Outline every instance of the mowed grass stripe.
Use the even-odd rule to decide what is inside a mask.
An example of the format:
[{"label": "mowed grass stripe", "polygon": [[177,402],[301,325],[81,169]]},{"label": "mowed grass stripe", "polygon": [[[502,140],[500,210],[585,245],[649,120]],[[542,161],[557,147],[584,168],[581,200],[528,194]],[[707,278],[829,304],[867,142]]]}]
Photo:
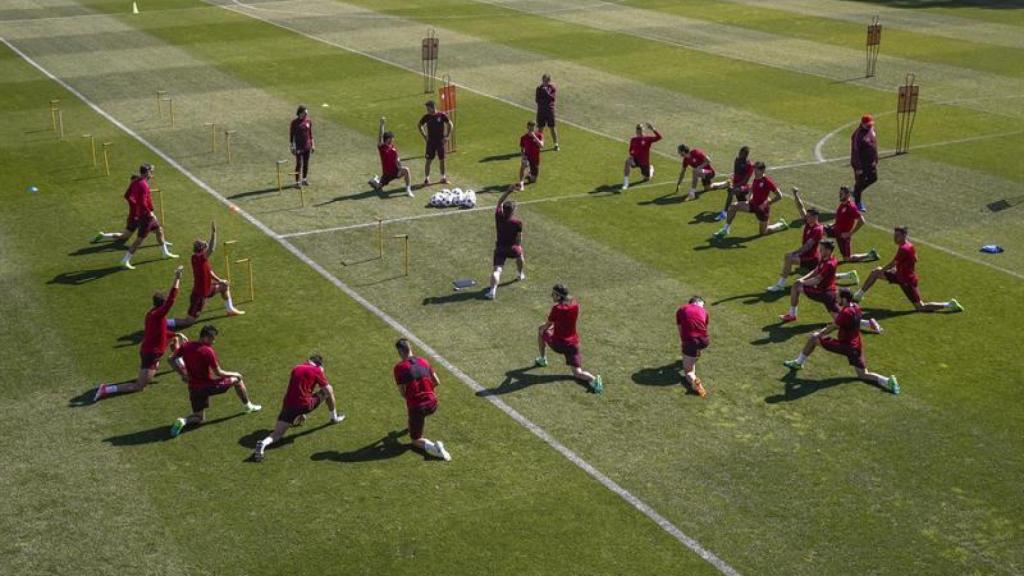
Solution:
[{"label": "mowed grass stripe", "polygon": [[[130,487],[152,500],[172,537],[187,542],[189,572],[275,574],[292,569],[300,559],[305,571],[347,566],[364,573],[413,573],[421,570],[421,562],[443,562],[451,573],[473,573],[481,565],[492,565],[497,573],[533,572],[540,566],[566,572],[580,568],[593,573],[639,570],[658,574],[683,564],[698,572],[711,568],[677,544],[546,448],[530,449],[531,436],[507,420],[498,421],[445,372],[444,413],[432,422],[433,432],[460,446],[462,466],[428,466],[409,453],[400,458],[386,434],[402,427],[403,411],[388,379],[394,333],[350,301],[337,298],[335,289],[250,226],[222,221],[224,235],[236,238],[267,272],[259,277],[261,301],[248,306],[251,316],[221,323],[221,360],[246,372],[254,395],[271,414],[231,419],[186,435],[171,445],[158,442],[171,418],[185,410],[182,389],[167,378],[146,393],[93,407],[108,420],[93,434],[70,437],[72,450],[82,441],[93,447],[106,433],[111,451],[129,455],[140,480]],[[62,398],[87,392],[91,384],[134,365],[135,349],[129,346],[116,354],[97,353],[96,333],[115,334],[137,330],[140,311],[131,306],[111,306],[98,318],[96,310],[116,293],[126,301],[145,302],[154,286],[164,287],[172,269],[168,263],[143,265],[128,282],[127,275],[85,274],[103,270],[117,252],[81,251],[71,258],[52,255],[79,247],[98,222],[111,219],[109,184],[80,163],[79,151],[63,144],[70,169],[54,170],[50,135],[6,139],[32,158],[17,172],[4,172],[11,206],[48,202],[47,214],[75,208],[61,239],[32,244],[38,252],[18,253],[19,260],[33,262],[33,284],[49,286],[38,295],[52,319],[58,309],[66,332],[58,348],[72,352],[81,362],[80,372],[54,388]],[[289,365],[315,347],[336,358],[335,382],[350,419],[342,426],[300,438],[295,444],[273,452],[267,467],[241,466],[249,442],[267,429]],[[100,121],[70,96],[45,82],[21,82],[20,89],[5,91],[23,102],[43,92],[63,97],[67,124],[107,135],[124,154],[114,167],[122,173],[150,154]],[[195,213],[195,220],[176,229],[181,236],[201,235],[208,219],[223,214],[224,209],[165,166],[162,183],[177,188]],[[25,179],[37,183],[45,191],[55,191],[85,175],[72,205],[57,193],[34,197],[23,194]],[[509,532],[517,534],[517,553],[498,558],[478,541],[496,541]],[[10,134],[31,132],[40,117],[8,114]],[[30,238],[34,221],[17,216],[4,222],[14,224],[13,237]],[[238,406],[227,400],[214,404],[212,419],[233,416]],[[425,517],[432,518],[429,538],[411,528]],[[94,484],[61,486],[69,494],[89,494]],[[101,558],[109,544],[101,538],[87,552]],[[595,537],[606,542],[596,554],[581,544]],[[287,552],[267,548],[266,541],[290,542]],[[309,322],[310,302],[319,302],[315,322]],[[572,523],[549,519],[563,509]],[[53,534],[39,534],[38,540],[50,546]],[[293,502],[303,502],[301,517],[294,515]],[[45,281],[82,279],[84,285]],[[24,78],[28,67],[11,64]],[[68,275],[71,265],[85,270]],[[506,457],[514,449],[521,458]],[[339,548],[329,555],[315,552]],[[7,63],[16,57],[5,51]]]},{"label": "mowed grass stripe", "polygon": [[[723,0],[627,0],[623,5],[717,23],[740,29],[739,38],[743,35],[742,30],[756,31],[840,47],[858,52],[860,59],[856,61],[863,67],[867,20],[861,23],[808,15],[774,8],[772,4],[743,5]],[[893,58],[940,64],[993,73],[1015,78],[1024,77],[1024,68],[1017,64],[1024,55],[1024,49],[986,44],[976,40],[952,39],[928,34],[928,29],[920,26],[909,29],[893,27],[884,21],[880,63],[880,67],[897,65]]]}]

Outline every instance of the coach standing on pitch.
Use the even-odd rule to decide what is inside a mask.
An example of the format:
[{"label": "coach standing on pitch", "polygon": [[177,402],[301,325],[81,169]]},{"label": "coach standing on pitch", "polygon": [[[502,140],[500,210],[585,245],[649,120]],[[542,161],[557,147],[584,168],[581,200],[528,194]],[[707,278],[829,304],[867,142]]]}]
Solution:
[{"label": "coach standing on pitch", "polygon": [[556,88],[551,82],[551,78],[549,74],[543,74],[541,84],[536,88],[535,99],[537,106],[537,112],[536,116],[537,128],[542,134],[545,127],[550,126],[554,145],[553,149],[558,152],[559,148],[558,137],[556,126],[555,116]]},{"label": "coach standing on pitch", "polygon": [[878,147],[873,117],[866,113],[861,119],[860,124],[851,136],[851,156],[850,161],[855,176],[854,197],[858,210],[862,212],[866,211],[862,198],[863,191],[877,180]]},{"label": "coach standing on pitch", "polygon": [[308,174],[310,157],[315,151],[315,143],[312,128],[312,124],[305,105],[299,105],[296,114],[296,118],[292,120],[290,127],[290,147],[292,154],[296,156],[295,173],[295,184],[297,188],[301,186],[308,186]]}]

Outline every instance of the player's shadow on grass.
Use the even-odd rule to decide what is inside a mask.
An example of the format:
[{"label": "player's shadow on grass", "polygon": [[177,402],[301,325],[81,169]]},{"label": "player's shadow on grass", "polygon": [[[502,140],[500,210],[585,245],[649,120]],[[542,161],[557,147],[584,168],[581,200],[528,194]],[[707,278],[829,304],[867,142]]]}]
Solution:
[{"label": "player's shadow on grass", "polygon": [[119,343],[114,346],[115,350],[117,348],[133,346],[140,344],[144,336],[144,330],[137,330],[130,333],[120,336],[116,339]]},{"label": "player's shadow on grass", "polygon": [[348,452],[332,451],[315,452],[310,458],[315,461],[327,461],[341,463],[373,462],[397,457],[413,449],[411,445],[399,441],[400,437],[408,433],[405,429],[398,431],[392,431],[380,439],[366,446]]},{"label": "player's shadow on grass", "polygon": [[677,360],[672,363],[657,367],[647,368],[643,368],[632,374],[631,379],[637,384],[647,386],[668,386],[681,385],[683,381],[681,373],[683,365],[681,360]]},{"label": "player's shadow on grass", "polygon": [[911,309],[896,310],[888,309],[862,309],[863,318],[868,319],[882,320],[909,315],[918,314],[917,310]]},{"label": "player's shadow on grass", "polygon": [[637,205],[642,206],[649,206],[653,205],[658,206],[662,206],[678,204],[685,202],[687,198],[685,194],[679,194],[674,192],[670,192],[663,195],[647,200],[637,202]]},{"label": "player's shadow on grass", "polygon": [[854,382],[874,386],[880,390],[887,391],[880,386],[866,382],[852,376],[838,377],[816,380],[807,379],[799,377],[799,372],[791,371],[780,379],[784,384],[783,393],[765,397],[765,403],[773,404],[798,400],[819,391],[843,384]]},{"label": "player's shadow on grass", "polygon": [[[267,194],[273,192],[279,192],[279,189],[275,185],[270,187],[242,192],[226,197],[232,200],[240,199]],[[295,184],[285,183],[281,191],[282,193],[295,190],[294,185]]]},{"label": "player's shadow on grass", "polygon": [[[165,441],[171,439],[170,432],[171,425],[165,424],[152,428],[136,432],[106,438],[102,441],[109,443],[114,446],[134,446]],[[181,432],[183,434],[207,427],[211,425],[218,424],[241,416],[245,414],[244,412],[239,412],[232,415],[210,420],[198,426],[188,426]]]},{"label": "player's shadow on grass", "polygon": [[[476,290],[463,290],[441,296],[425,297],[422,302],[423,305],[434,305],[455,303],[473,300],[481,300],[485,299],[486,292],[489,290],[489,286],[482,286]],[[514,278],[499,283],[499,288],[507,286],[519,282]]]},{"label": "player's shadow on grass", "polygon": [[[296,439],[318,431],[331,425],[331,421],[328,421],[316,426],[303,426],[290,428],[282,439],[271,444],[268,450],[275,450],[280,447],[286,446],[292,444]],[[260,440],[271,434],[272,430],[268,429],[260,429],[239,438],[238,444],[243,447],[254,450]]]},{"label": "player's shadow on grass", "polygon": [[602,185],[596,187],[589,192],[591,194],[602,194],[600,193],[614,194],[621,193],[621,184],[608,184]]},{"label": "player's shadow on grass", "polygon": [[78,256],[112,252],[123,252],[127,250],[127,241],[110,241],[91,244],[68,253],[69,256]]},{"label": "player's shadow on grass", "polygon": [[[85,284],[92,281],[98,280],[122,270],[121,266],[113,266],[105,268],[61,273],[46,283],[51,284],[59,284],[75,286]],[[155,260],[133,264],[136,266],[156,261]]]},{"label": "player's shadow on grass", "polygon": [[694,215],[688,224],[708,224],[716,222],[717,212],[709,211],[704,210]]},{"label": "player's shadow on grass", "polygon": [[764,336],[750,342],[753,345],[757,346],[775,343],[785,342],[797,336],[803,335],[822,327],[825,324],[801,324],[797,325],[789,324],[781,324],[776,322],[763,327]]},{"label": "player's shadow on grass", "polygon": [[313,205],[317,207],[328,205],[339,202],[361,200],[373,198],[383,199],[387,199],[395,197],[404,197],[407,195],[402,187],[395,187],[389,190],[384,190],[378,191],[372,188],[362,192],[346,195],[342,195]]},{"label": "player's shadow on grass", "polygon": [[763,291],[736,295],[724,298],[710,303],[711,306],[717,306],[729,302],[737,300],[741,300],[743,304],[750,305],[775,302],[785,297],[789,297],[789,289],[776,292]]},{"label": "player's shadow on grass", "polygon": [[503,154],[499,154],[485,157],[479,160],[479,163],[484,163],[507,160],[508,160],[522,156],[520,151]]},{"label": "player's shadow on grass", "polygon": [[759,235],[745,236],[747,237],[732,236],[728,236],[724,238],[718,238],[710,237],[706,242],[706,244],[694,246],[693,250],[698,251],[713,249],[743,249],[747,248],[746,243],[752,240],[759,238]]},{"label": "player's shadow on grass", "polygon": [[503,381],[496,387],[478,391],[475,396],[484,397],[502,395],[519,391],[533,385],[567,381],[571,381],[589,391],[589,385],[575,378],[568,372],[560,374],[533,374],[528,372],[537,367],[531,364],[530,366],[508,371]]}]

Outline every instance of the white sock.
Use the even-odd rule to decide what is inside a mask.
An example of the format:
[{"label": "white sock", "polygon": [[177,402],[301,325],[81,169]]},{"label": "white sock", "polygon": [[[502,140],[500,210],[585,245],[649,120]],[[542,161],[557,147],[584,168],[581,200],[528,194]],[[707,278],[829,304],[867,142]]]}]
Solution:
[{"label": "white sock", "polygon": [[406,189],[405,187],[407,193],[412,193],[412,190],[411,185],[406,185]]},{"label": "white sock", "polygon": [[853,271],[848,271],[846,272],[836,273],[835,277],[838,279],[848,279],[852,277],[853,275]]},{"label": "white sock", "polygon": [[861,319],[860,322],[860,327],[862,330],[867,329],[872,329],[872,326],[870,320],[866,319]]},{"label": "white sock", "polygon": [[654,164],[652,164],[649,169],[649,179],[653,179],[655,173],[655,169],[653,165]]},{"label": "white sock", "polygon": [[624,187],[628,187],[629,185],[629,176],[625,176],[624,178],[623,185]]},{"label": "white sock", "polygon": [[796,362],[801,365],[805,363],[807,356],[802,352],[801,352],[796,359]]},{"label": "white sock", "polygon": [[231,296],[225,299],[225,306],[227,310],[233,310],[234,308]]},{"label": "white sock", "polygon": [[118,238],[121,234],[118,232],[112,232],[108,233],[104,232],[99,233],[103,238],[110,239]]},{"label": "white sock", "polygon": [[259,442],[260,446],[264,449],[268,446],[273,443],[273,437],[271,436],[267,436]]},{"label": "white sock", "polygon": [[128,251],[129,252],[126,252],[121,261],[123,263],[130,263],[130,261],[132,257],[132,252]]},{"label": "white sock", "polygon": [[689,380],[691,382],[695,382],[695,380],[696,376],[695,371],[693,371],[685,373],[685,375]]},{"label": "white sock", "polygon": [[791,306],[790,309],[790,315],[795,316],[793,317],[797,316],[798,311],[798,307],[796,306]]},{"label": "white sock", "polygon": [[724,223],[722,230],[725,230],[723,231],[728,232],[730,229],[731,225],[727,223],[725,225]]},{"label": "white sock", "polygon": [[118,386],[114,384],[109,384],[104,386],[104,393],[107,394],[113,394],[117,393],[118,389]]},{"label": "white sock", "polygon": [[336,419],[337,417],[337,411],[336,409],[332,409],[331,411],[330,409],[330,416],[332,419]]},{"label": "white sock", "polygon": [[857,300],[861,300],[864,296],[864,292],[862,289],[858,289],[854,295],[854,299]]},{"label": "white sock", "polygon": [[247,405],[245,405],[247,409],[254,409],[257,405],[250,401],[245,404]]},{"label": "white sock", "polygon": [[161,250],[164,256],[170,255],[170,252],[168,248],[168,244],[166,242],[162,242],[164,243],[161,243]]}]

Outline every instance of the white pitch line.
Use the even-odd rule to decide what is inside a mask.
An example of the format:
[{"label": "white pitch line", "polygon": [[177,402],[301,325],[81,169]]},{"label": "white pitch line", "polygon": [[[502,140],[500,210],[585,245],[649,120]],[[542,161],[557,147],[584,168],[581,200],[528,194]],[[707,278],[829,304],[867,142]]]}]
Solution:
[{"label": "white pitch line", "polygon": [[[482,395],[486,400],[536,436],[590,476],[646,516],[674,538],[727,576],[739,576],[739,572],[685,533],[649,505],[616,482],[555,438],[543,428],[533,422],[499,398],[493,395]],[[276,241],[289,252],[397,332],[416,344],[420,349],[475,392],[485,392],[485,388],[471,377],[449,361],[397,320],[370,302],[264,223],[243,209],[237,207],[235,212],[259,230]],[[75,96],[95,112],[147,148],[223,205],[230,208],[235,205],[211,186],[180,164],[172,157],[121,122],[62,79],[57,77],[4,38],[0,36],[0,41],[37,70]]]}]

